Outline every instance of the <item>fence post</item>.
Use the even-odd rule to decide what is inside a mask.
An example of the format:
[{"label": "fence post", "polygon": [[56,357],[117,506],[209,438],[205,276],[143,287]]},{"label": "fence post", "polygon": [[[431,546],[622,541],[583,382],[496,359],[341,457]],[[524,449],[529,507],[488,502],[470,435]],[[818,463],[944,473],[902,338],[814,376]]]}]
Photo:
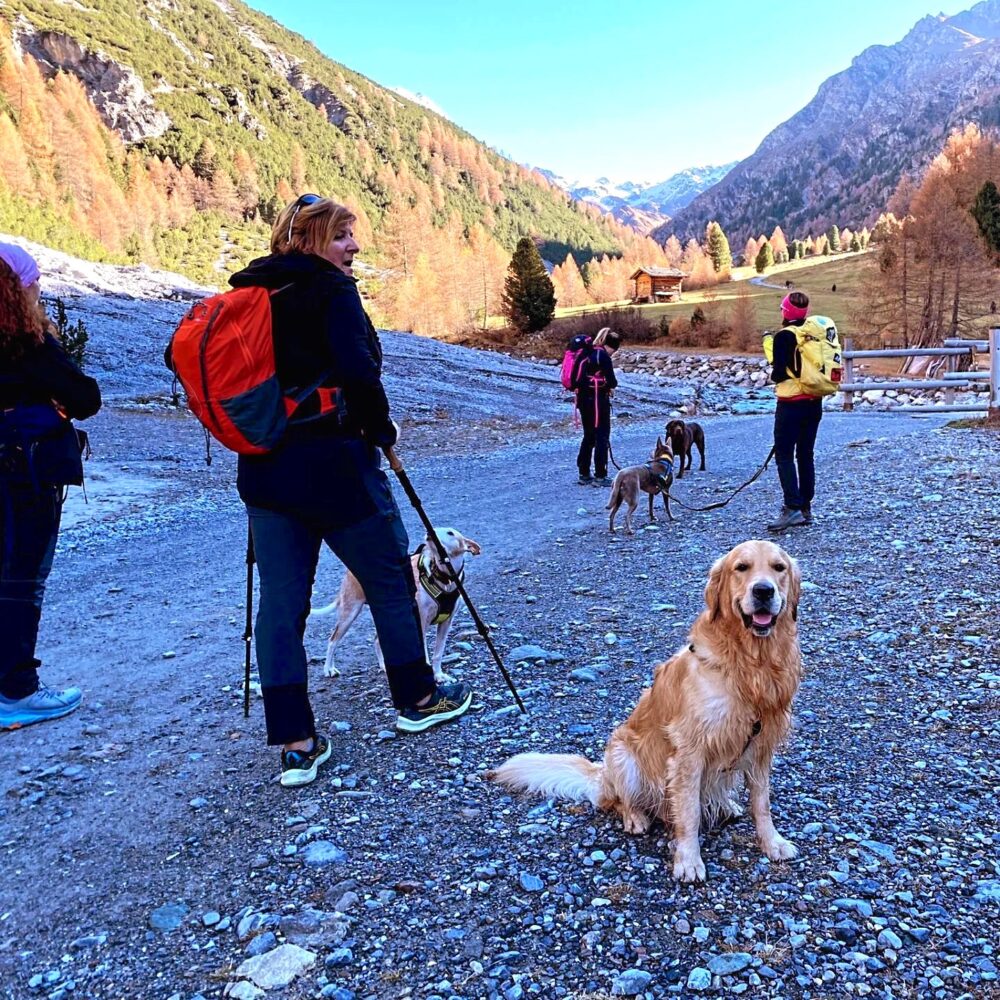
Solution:
[{"label": "fence post", "polygon": [[[853,350],[853,338],[845,338],[844,345],[844,382],[847,384],[853,384],[854,380],[854,362],[852,354]],[[849,391],[844,391],[844,411],[853,411],[853,393]]]},{"label": "fence post", "polygon": [[1000,327],[995,327],[990,329],[990,391],[988,419],[1000,421]]}]

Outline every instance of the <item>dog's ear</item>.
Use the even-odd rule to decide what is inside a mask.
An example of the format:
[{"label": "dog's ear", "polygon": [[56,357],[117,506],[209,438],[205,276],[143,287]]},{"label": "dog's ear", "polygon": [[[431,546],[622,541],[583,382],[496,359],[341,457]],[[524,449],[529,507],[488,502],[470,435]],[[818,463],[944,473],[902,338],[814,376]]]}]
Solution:
[{"label": "dog's ear", "polygon": [[797,617],[801,591],[801,572],[797,561],[782,549],[782,556],[787,561],[789,568],[789,580],[787,602],[790,609],[793,621],[797,621]]},{"label": "dog's ear", "polygon": [[476,556],[480,555],[482,550],[479,543],[469,538],[463,537],[462,544],[462,550]]},{"label": "dog's ear", "polygon": [[726,557],[724,556],[717,559],[711,568],[705,590],[705,602],[710,614],[710,620],[715,621],[722,612],[722,599],[723,579]]}]

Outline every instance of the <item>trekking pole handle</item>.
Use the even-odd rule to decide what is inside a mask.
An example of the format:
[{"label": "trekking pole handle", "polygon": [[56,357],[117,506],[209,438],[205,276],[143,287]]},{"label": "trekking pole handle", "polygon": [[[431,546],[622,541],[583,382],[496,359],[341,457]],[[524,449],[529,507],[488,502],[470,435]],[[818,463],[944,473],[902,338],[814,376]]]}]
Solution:
[{"label": "trekking pole handle", "polygon": [[394,472],[398,472],[402,470],[403,466],[401,461],[394,451],[393,447],[389,446],[382,449],[388,461],[390,469]]}]

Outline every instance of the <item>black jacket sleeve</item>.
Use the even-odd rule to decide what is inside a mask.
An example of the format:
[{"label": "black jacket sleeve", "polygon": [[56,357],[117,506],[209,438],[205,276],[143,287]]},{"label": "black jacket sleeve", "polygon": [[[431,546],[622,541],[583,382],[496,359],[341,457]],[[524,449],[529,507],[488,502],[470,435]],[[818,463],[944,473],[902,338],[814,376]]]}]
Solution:
[{"label": "black jacket sleeve", "polygon": [[46,335],[44,342],[39,349],[32,351],[22,359],[21,368],[26,384],[55,401],[70,418],[83,420],[97,413],[102,403],[99,387],[94,379],[83,374],[68,356],[58,341],[50,335]]},{"label": "black jacket sleeve", "polygon": [[376,447],[390,447],[395,443],[397,435],[389,416],[389,405],[381,379],[381,355],[376,332],[363,308],[358,292],[353,289],[334,290],[330,305],[326,332],[332,356],[336,358],[340,383],[349,420],[360,429],[369,443]]},{"label": "black jacket sleeve", "polygon": [[797,345],[797,339],[793,331],[787,328],[779,331],[775,336],[773,342],[773,361],[771,377],[772,382],[779,383],[793,376],[797,377],[801,372],[801,363],[796,349]]},{"label": "black jacket sleeve", "polygon": [[601,352],[601,370],[605,377],[607,386],[610,390],[616,388],[618,384],[611,356],[607,352],[602,350]]}]

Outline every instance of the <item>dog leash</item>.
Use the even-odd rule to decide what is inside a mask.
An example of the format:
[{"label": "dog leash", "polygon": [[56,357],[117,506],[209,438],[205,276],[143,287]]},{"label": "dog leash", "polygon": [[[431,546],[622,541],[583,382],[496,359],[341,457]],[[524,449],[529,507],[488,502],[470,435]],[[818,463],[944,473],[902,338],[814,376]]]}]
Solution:
[{"label": "dog leash", "polygon": [[754,474],[751,478],[741,485],[727,498],[702,507],[693,507],[686,504],[681,501],[669,491],[665,491],[667,496],[688,511],[697,512],[703,512],[721,508],[727,505],[740,492],[756,481],[766,470],[775,453],[775,448],[773,445],[763,464]]},{"label": "dog leash", "polygon": [[489,631],[472,602],[462,582],[461,576],[455,571],[442,542],[439,538],[400,460],[391,447],[383,449],[392,470],[402,486],[411,504],[427,530],[428,540],[435,545],[439,558],[464,601],[473,619],[477,630],[486,643],[501,672],[504,679],[521,713],[526,714],[526,709],[510,675],[496,649],[490,636]]}]

